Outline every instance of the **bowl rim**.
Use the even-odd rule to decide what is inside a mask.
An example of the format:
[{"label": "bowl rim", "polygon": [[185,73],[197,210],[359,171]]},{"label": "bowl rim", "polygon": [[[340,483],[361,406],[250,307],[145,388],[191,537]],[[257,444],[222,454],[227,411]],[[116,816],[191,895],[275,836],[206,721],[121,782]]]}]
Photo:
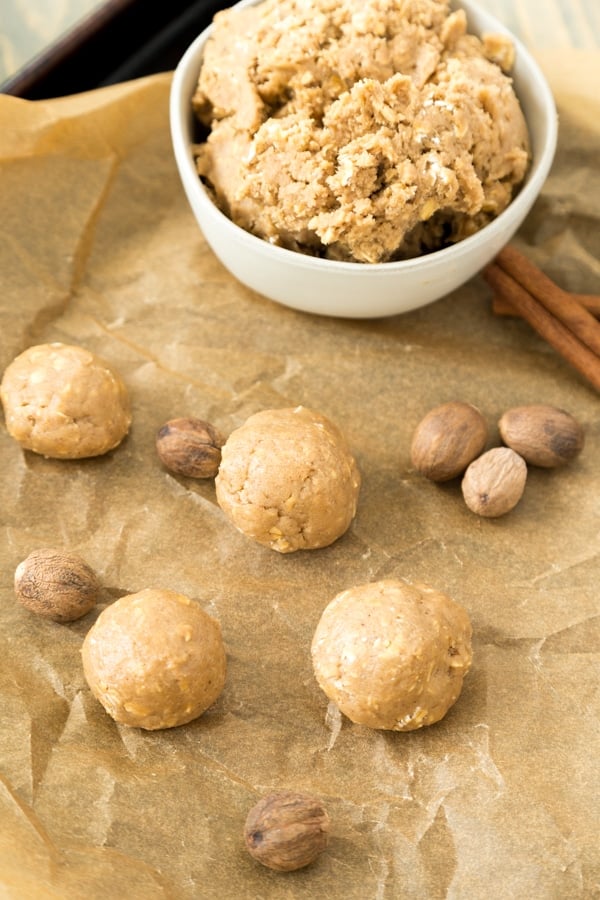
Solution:
[{"label": "bowl rim", "polygon": [[[169,121],[174,154],[189,202],[197,202],[240,242],[256,253],[294,265],[321,271],[357,274],[361,271],[368,271],[370,276],[406,272],[435,264],[451,264],[470,254],[485,238],[491,240],[505,231],[507,220],[515,218],[520,222],[526,216],[547,178],[555,156],[558,137],[558,115],[553,94],[543,72],[532,54],[518,37],[492,14],[471,0],[450,0],[449,6],[452,11],[461,8],[467,13],[468,30],[479,35],[490,32],[508,35],[515,49],[515,63],[509,77],[514,81],[515,71],[524,65],[534,77],[536,101],[543,113],[545,141],[541,149],[533,148],[533,158],[525,181],[507,207],[492,220],[476,232],[449,246],[422,255],[401,260],[374,263],[329,259],[299,252],[271,243],[236,224],[216,205],[197,174],[192,151],[192,113],[191,97],[200,73],[204,47],[213,30],[212,22],[194,39],[184,52],[174,70],[169,94]],[[243,8],[258,5],[265,0],[239,0],[229,8]],[[473,28],[471,17],[482,19],[483,27]],[[523,107],[521,93],[515,88],[519,101]]]}]

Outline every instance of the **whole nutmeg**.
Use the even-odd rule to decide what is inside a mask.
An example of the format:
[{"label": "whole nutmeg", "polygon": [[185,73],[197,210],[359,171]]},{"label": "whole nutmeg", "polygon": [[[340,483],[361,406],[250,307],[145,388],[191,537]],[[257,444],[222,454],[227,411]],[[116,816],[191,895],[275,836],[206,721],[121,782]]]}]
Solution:
[{"label": "whole nutmeg", "polygon": [[328,845],[330,820],[327,812],[319,799],[305,794],[292,791],[280,791],[271,793],[260,800],[249,812],[245,823],[244,834],[247,849],[252,856],[265,866],[278,871],[292,871],[310,865]]},{"label": "whole nutmeg", "polygon": [[496,447],[483,454],[471,463],[465,473],[461,486],[464,499],[466,504],[472,512],[485,517],[497,517],[503,515],[513,509],[522,497],[525,487],[527,475],[527,467],[524,459],[508,447]]},{"label": "whole nutmeg", "polygon": [[439,406],[429,411],[419,424],[414,433],[411,446],[411,460],[413,465],[421,474],[436,482],[447,481],[463,473],[469,464],[482,452],[488,437],[488,426],[481,412],[473,405],[465,402],[453,401]]},{"label": "whole nutmeg", "polygon": [[97,602],[100,590],[100,584],[95,573],[89,565],[77,555],[50,548],[43,548],[34,551],[18,565],[15,571],[14,582],[15,593],[20,603],[29,610],[41,616],[60,623],[71,622],[81,617],[91,610]]},{"label": "whole nutmeg", "polygon": [[512,408],[505,412],[498,423],[500,435],[504,443],[518,453],[529,463],[537,466],[549,468],[560,466],[570,461],[580,453],[584,445],[584,432],[582,427],[572,415],[561,409],[547,405],[535,404]]},{"label": "whole nutmeg", "polygon": [[194,417],[183,417],[170,420],[159,429],[156,439],[156,448],[159,458],[165,467],[176,474],[199,479],[216,477],[221,459],[221,448],[226,440],[211,423]]}]

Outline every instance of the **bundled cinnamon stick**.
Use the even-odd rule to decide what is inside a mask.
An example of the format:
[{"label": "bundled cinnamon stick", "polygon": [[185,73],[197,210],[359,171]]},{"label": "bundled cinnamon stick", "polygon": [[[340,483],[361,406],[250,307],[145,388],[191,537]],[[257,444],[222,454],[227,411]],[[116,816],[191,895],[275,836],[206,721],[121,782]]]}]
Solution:
[{"label": "bundled cinnamon stick", "polygon": [[[588,307],[579,301],[576,296],[560,288],[539,269],[536,265],[513,246],[508,245],[498,254],[493,263],[484,270],[483,275],[494,291],[497,301],[512,309],[529,323],[560,355],[583,375],[596,389],[600,392],[600,325]],[[600,306],[600,298],[592,298]]]},{"label": "bundled cinnamon stick", "polygon": [[[572,293],[571,296],[586,309],[597,319],[600,319],[600,295],[593,295],[581,293]],[[496,294],[492,299],[492,310],[494,314],[499,316],[514,317],[520,315],[517,310],[507,302],[505,298]]]}]

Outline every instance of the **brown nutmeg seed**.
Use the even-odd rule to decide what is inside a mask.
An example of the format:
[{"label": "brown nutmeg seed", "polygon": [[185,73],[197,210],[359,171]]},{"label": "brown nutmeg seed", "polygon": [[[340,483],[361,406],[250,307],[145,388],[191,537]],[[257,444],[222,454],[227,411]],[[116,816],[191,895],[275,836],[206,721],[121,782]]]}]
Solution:
[{"label": "brown nutmeg seed", "polygon": [[96,575],[89,565],[78,556],[58,550],[47,548],[43,548],[34,551],[18,565],[15,571],[14,584],[16,596],[20,603],[29,610],[43,617],[62,623],[73,621],[83,616],[95,606],[100,592],[100,585]]},{"label": "brown nutmeg seed", "polygon": [[469,464],[482,452],[488,437],[488,426],[481,412],[474,406],[466,402],[454,401],[440,405],[429,411],[419,424],[414,433],[411,446],[411,460],[414,467],[429,479],[438,482],[447,481],[463,473]]},{"label": "brown nutmeg seed", "polygon": [[250,810],[245,823],[244,834],[247,849],[254,858],[264,865],[277,871],[292,871],[310,865],[328,845],[330,819],[320,800],[305,794],[292,791],[280,791],[271,793],[262,799]]},{"label": "brown nutmeg seed", "polygon": [[573,416],[564,410],[549,405],[533,404],[510,409],[504,413],[498,424],[500,435],[504,443],[518,453],[529,463],[541,467],[552,468],[566,464],[580,453],[584,445],[584,432],[582,427]]},{"label": "brown nutmeg seed", "polygon": [[471,463],[465,473],[461,486],[465,502],[471,511],[483,517],[498,517],[512,510],[522,497],[525,487],[527,475],[527,467],[525,461],[515,451],[506,447],[496,447],[483,454]]},{"label": "brown nutmeg seed", "polygon": [[211,423],[194,417],[183,417],[167,421],[159,430],[156,439],[156,448],[159,458],[165,467],[176,474],[199,479],[216,477],[221,459],[221,448],[226,440]]}]

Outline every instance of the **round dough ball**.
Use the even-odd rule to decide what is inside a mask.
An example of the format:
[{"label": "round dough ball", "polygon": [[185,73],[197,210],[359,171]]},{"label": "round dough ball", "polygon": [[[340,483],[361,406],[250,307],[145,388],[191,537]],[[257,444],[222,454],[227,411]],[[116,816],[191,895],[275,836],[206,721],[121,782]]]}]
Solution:
[{"label": "round dough ball", "polygon": [[471,624],[465,609],[444,594],[426,585],[410,585],[399,580],[389,579],[350,588],[337,595],[325,609],[314,634],[311,651],[315,676],[321,688],[353,722],[378,729],[410,731],[438,722],[459,697],[464,679],[471,665]]},{"label": "round dough ball", "polygon": [[324,416],[310,409],[300,407],[266,410],[253,415],[230,435],[222,449],[222,460],[216,480],[216,494],[219,505],[239,531],[258,542],[282,553],[320,548],[330,545],[346,531],[355,515],[360,487],[359,470],[340,430]]},{"label": "round dough ball", "polygon": [[131,421],[127,391],[119,375],[112,370],[107,363],[86,349],[57,342],[32,346],[15,358],[5,371],[0,388],[0,393],[9,434],[24,448],[50,458],[73,459],[97,456],[105,453],[117,446],[128,432]]},{"label": "round dough ball", "polygon": [[198,717],[216,701],[224,686],[226,674],[226,656],[219,623],[188,597],[169,590],[148,589],[123,597],[104,609],[86,636],[82,649],[84,674],[92,692],[116,722],[149,730],[168,728],[184,724]]}]

